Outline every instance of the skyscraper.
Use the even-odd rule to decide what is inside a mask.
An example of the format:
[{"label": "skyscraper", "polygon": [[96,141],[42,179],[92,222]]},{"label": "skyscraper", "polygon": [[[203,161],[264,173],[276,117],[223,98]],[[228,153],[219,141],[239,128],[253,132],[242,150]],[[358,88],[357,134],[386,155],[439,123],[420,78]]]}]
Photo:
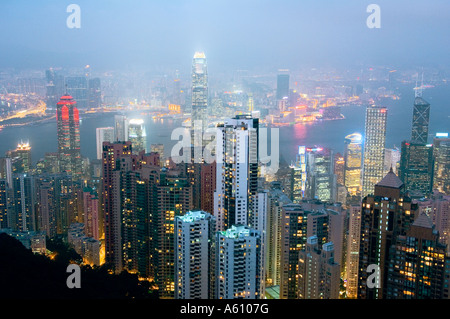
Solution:
[{"label": "skyscraper", "polygon": [[194,55],[192,67],[192,105],[191,122],[193,127],[195,121],[201,121],[202,131],[206,129],[208,122],[208,76],[206,58],[205,54],[202,52],[196,52]]},{"label": "skyscraper", "polygon": [[387,109],[384,107],[380,107],[373,105],[366,108],[365,129],[363,162],[363,171],[362,198],[373,193],[376,182],[377,183],[384,177],[384,154],[386,137]]},{"label": "skyscraper", "polygon": [[216,232],[216,299],[260,299],[264,298],[264,286],[263,269],[260,264],[262,251],[260,232],[249,227],[243,226],[233,226],[225,231]]},{"label": "skyscraper", "polygon": [[433,188],[447,195],[450,195],[450,138],[448,138],[448,133],[440,135],[443,137],[438,136],[434,138],[433,145],[434,170],[433,171]]},{"label": "skyscraper", "polygon": [[336,191],[336,178],[334,172],[334,158],[332,149],[318,147],[306,149],[306,185],[305,196],[309,199],[313,199],[315,198],[324,201],[328,201],[332,202],[335,201]]},{"label": "skyscraper", "polygon": [[175,223],[175,299],[213,299],[215,296],[215,244],[215,217],[208,213],[203,211],[189,211],[183,216],[175,216]]},{"label": "skyscraper", "polygon": [[399,177],[404,182],[406,190],[417,196],[427,196],[431,193],[432,189],[433,165],[433,146],[421,143],[403,141],[401,148],[401,156],[399,170]]},{"label": "skyscraper", "polygon": [[65,172],[72,176],[76,180],[81,178],[82,170],[82,162],[80,150],[80,141],[79,112],[75,100],[69,95],[63,95],[57,105],[57,125],[58,149],[60,168],[60,172]]},{"label": "skyscraper", "polygon": [[357,133],[352,133],[354,134],[347,135],[345,139],[344,164],[344,184],[350,196],[357,196],[361,194],[361,185],[362,153],[362,138],[361,134]]},{"label": "skyscraper", "polygon": [[334,246],[331,241],[320,246],[317,236],[312,236],[307,238],[305,249],[299,252],[299,262],[298,299],[339,299],[340,272],[340,265],[336,261],[334,257]]},{"label": "skyscraper", "polygon": [[260,224],[255,213],[258,199],[258,187],[257,183],[258,173],[258,119],[251,118],[250,116],[241,115],[227,121],[218,127],[218,133],[216,137],[217,144],[216,155],[217,153],[216,176],[216,188],[214,198],[214,214],[217,219],[217,224],[218,230],[225,230],[234,225],[248,225],[255,228]]},{"label": "skyscraper", "polygon": [[21,141],[18,145],[16,149],[7,152],[7,157],[11,158],[12,168],[14,173],[27,173],[30,171],[32,163],[31,160],[31,147],[29,143]]},{"label": "skyscraper", "polygon": [[290,77],[288,73],[285,73],[289,71],[287,70],[279,70],[280,74],[277,75],[277,80],[276,97],[277,101],[281,100],[284,98],[289,98],[289,90],[290,86],[289,85]]},{"label": "skyscraper", "polygon": [[418,217],[404,235],[398,236],[396,240],[396,244],[391,247],[389,266],[386,270],[387,271],[386,290],[386,298],[391,299],[442,299],[444,294],[444,287],[446,287],[445,276],[445,267],[448,260],[446,253],[446,246],[439,242],[439,235],[430,219],[424,211]]},{"label": "skyscraper", "polygon": [[103,127],[101,128],[96,128],[96,137],[97,155],[97,159],[102,159],[103,149],[103,142],[114,142],[114,128],[112,127]]},{"label": "skyscraper", "polygon": [[[404,192],[404,184],[391,170],[382,180],[375,185],[375,191],[373,195],[369,195],[363,198],[361,209],[360,244],[359,252],[358,289],[358,298],[365,299],[382,299],[386,298],[386,286],[388,270],[389,266],[391,246],[395,246],[397,237],[405,234],[418,215],[418,207]],[[375,265],[379,267],[378,276],[378,286],[373,286],[369,285],[369,278],[372,274],[369,265]]]},{"label": "skyscraper", "polygon": [[128,127],[127,134],[128,138],[127,140],[131,142],[133,147],[133,154],[137,154],[142,151],[146,152],[147,148],[147,137],[145,125],[143,119],[129,119],[127,127]]},{"label": "skyscraper", "polygon": [[422,98],[421,93],[417,93],[414,102],[413,114],[412,123],[412,127],[411,142],[421,144],[427,144],[428,136],[428,132],[430,113],[430,104]]},{"label": "skyscraper", "polygon": [[88,77],[84,76],[69,76],[65,77],[65,83],[67,94],[72,96],[77,102],[77,104],[80,109],[84,109],[88,108],[89,104],[89,98]]},{"label": "skyscraper", "polygon": [[299,252],[305,248],[307,237],[307,217],[309,212],[307,212],[298,204],[288,204],[282,206],[282,213],[281,254],[280,293],[280,299],[297,299],[298,295],[298,278]]}]

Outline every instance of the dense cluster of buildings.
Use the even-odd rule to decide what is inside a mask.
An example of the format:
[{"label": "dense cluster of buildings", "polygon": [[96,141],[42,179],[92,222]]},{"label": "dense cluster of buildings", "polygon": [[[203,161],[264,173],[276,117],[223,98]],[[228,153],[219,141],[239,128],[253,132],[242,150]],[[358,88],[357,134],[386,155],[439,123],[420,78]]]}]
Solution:
[{"label": "dense cluster of buildings", "polygon": [[[45,238],[64,237],[88,264],[106,264],[112,272],[119,273],[125,270],[155,283],[161,298],[180,298],[257,299],[276,296],[283,299],[396,298],[448,298],[450,213],[450,140],[446,134],[439,134],[428,144],[429,105],[419,94],[415,99],[411,141],[403,141],[401,150],[387,150],[385,144],[388,109],[373,105],[367,107],[364,134],[352,133],[345,137],[345,149],[342,155],[330,149],[317,146],[299,146],[297,157],[289,166],[283,167],[269,178],[261,173],[259,119],[249,114],[236,115],[216,124],[215,160],[212,164],[202,156],[205,144],[194,144],[181,162],[164,157],[164,145],[154,144],[148,150],[144,121],[116,115],[114,126],[97,128],[97,158],[91,162],[80,155],[78,99],[65,92],[56,102],[58,151],[48,154],[33,168],[31,164],[30,145],[23,143],[0,159],[0,229],[23,239],[34,251],[45,253]],[[206,124],[208,117],[208,88],[206,59],[204,53],[195,53],[192,72],[192,123],[199,120]],[[289,76],[278,77],[277,98],[281,107],[289,91]]]}]

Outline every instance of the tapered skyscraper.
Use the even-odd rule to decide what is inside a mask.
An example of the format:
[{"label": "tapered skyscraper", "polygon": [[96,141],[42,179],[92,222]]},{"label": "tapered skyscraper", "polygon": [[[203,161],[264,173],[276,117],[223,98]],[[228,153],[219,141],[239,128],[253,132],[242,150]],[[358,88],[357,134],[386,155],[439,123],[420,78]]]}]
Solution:
[{"label": "tapered skyscraper", "polygon": [[208,79],[206,57],[203,52],[196,52],[193,59],[192,70],[192,126],[194,125],[194,121],[202,121],[202,126],[203,130],[207,127],[208,101]]},{"label": "tapered skyscraper", "polygon": [[76,103],[72,96],[65,94],[67,95],[62,96],[60,100],[57,104],[57,126],[58,146],[58,150],[60,165],[60,171],[68,173],[75,180],[81,178],[82,170],[82,162],[80,150],[80,138],[79,115]]},{"label": "tapered skyscraper", "polygon": [[366,111],[365,128],[364,158],[363,163],[363,177],[362,198],[373,193],[375,185],[384,178],[384,155],[386,135],[387,113],[387,108],[383,107],[378,107],[374,105],[367,107]]},{"label": "tapered skyscraper", "polygon": [[415,101],[414,100],[413,118],[412,129],[411,142],[415,143],[426,144],[428,137],[428,131],[430,112],[430,104],[421,97],[421,92],[416,92]]}]

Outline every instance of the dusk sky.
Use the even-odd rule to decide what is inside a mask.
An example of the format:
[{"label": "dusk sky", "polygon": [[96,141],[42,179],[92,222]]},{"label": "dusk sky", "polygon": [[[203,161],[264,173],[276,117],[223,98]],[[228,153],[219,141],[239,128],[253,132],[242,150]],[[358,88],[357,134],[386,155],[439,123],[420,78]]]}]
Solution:
[{"label": "dusk sky", "polygon": [[[253,67],[268,66],[276,68],[291,68],[304,65],[350,65],[358,63],[368,63],[390,65],[420,65],[439,66],[448,64],[450,55],[450,22],[448,15],[450,4],[449,0],[379,0],[375,1],[357,0],[280,0],[211,1],[203,0],[140,1],[134,0],[93,1],[79,0],[69,1],[53,0],[31,1],[2,0],[0,4],[0,27],[3,32],[0,53],[0,67],[22,67],[43,68],[53,66],[76,66],[90,64],[102,68],[118,68],[126,66],[184,65],[198,49],[206,52],[210,64],[223,67]],[[367,14],[366,9],[370,3],[377,3],[381,9],[381,29],[369,29],[366,24]],[[81,7],[81,29],[69,29],[66,25],[67,14],[66,9],[73,2]]]}]

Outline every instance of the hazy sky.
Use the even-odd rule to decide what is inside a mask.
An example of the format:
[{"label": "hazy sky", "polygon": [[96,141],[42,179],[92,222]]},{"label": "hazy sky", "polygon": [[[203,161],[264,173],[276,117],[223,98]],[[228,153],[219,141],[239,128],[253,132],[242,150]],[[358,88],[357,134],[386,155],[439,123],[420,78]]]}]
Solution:
[{"label": "hazy sky", "polygon": [[[115,68],[127,66],[184,65],[190,62],[196,50],[204,50],[210,63],[224,67],[249,67],[268,66],[276,68],[291,68],[305,64],[322,65],[339,65],[357,63],[367,63],[393,65],[410,64],[414,65],[449,66],[450,48],[450,0],[442,0],[235,0],[119,0],[37,0],[33,1],[15,0],[0,0],[0,67],[36,67],[93,65],[99,68]],[[381,7],[381,29],[369,29],[366,24],[367,14],[366,9],[373,2]],[[69,29],[66,25],[68,14],[65,9],[72,3],[78,4],[81,9],[81,29]]]}]

